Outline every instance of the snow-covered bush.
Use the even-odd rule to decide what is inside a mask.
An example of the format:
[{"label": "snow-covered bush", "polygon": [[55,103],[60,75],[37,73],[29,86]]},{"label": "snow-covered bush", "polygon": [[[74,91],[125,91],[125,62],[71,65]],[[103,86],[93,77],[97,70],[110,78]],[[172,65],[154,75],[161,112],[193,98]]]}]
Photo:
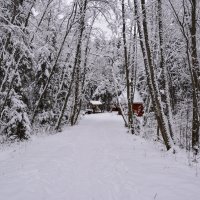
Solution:
[{"label": "snow-covered bush", "polygon": [[27,140],[30,136],[31,131],[31,127],[29,119],[27,112],[27,108],[23,101],[22,102],[22,97],[14,92],[14,90],[12,90],[12,93],[10,99],[8,100],[8,104],[5,108],[4,112],[3,113],[3,118],[5,122],[6,120],[6,125],[3,131],[4,134],[7,135],[8,140],[16,140],[20,141]]}]

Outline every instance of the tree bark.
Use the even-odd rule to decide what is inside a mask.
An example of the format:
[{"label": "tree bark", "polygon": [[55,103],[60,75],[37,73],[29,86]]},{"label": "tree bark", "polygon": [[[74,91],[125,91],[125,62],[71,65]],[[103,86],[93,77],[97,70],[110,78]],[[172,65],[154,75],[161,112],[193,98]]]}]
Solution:
[{"label": "tree bark", "polygon": [[75,59],[74,66],[76,69],[75,80],[76,78],[75,87],[75,102],[73,107],[72,114],[70,119],[71,125],[74,125],[76,122],[76,117],[75,117],[77,112],[78,112],[79,99],[80,91],[80,73],[81,55],[81,51],[82,44],[83,34],[85,27],[85,17],[87,5],[87,1],[89,0],[85,0],[82,4],[80,8],[81,12],[80,13],[81,15],[79,29],[78,42],[76,50],[76,54]]},{"label": "tree bark", "polygon": [[124,54],[124,62],[126,77],[127,96],[128,106],[128,126],[132,134],[134,134],[133,119],[133,114],[131,102],[130,85],[130,79],[129,81],[130,76],[129,65],[128,58],[127,45],[126,32],[126,28],[125,11],[125,7],[124,0],[122,0],[122,31],[123,40]]},{"label": "tree bark", "polygon": [[158,18],[159,30],[160,52],[160,67],[162,71],[163,83],[164,94],[165,96],[166,114],[169,128],[170,134],[174,142],[174,133],[172,123],[173,118],[172,116],[172,112],[170,100],[169,91],[169,83],[167,75],[167,67],[165,63],[164,45],[163,30],[162,13],[162,0],[158,0]]},{"label": "tree bark", "polygon": [[198,93],[200,90],[200,76],[199,63],[197,53],[197,48],[196,29],[196,25],[197,19],[196,15],[197,9],[197,4],[196,0],[192,0],[191,3],[191,26],[190,30],[191,40],[191,50],[192,70],[192,78],[193,86],[192,90],[193,98],[193,111],[192,130],[192,147],[195,154],[197,154],[199,150],[199,130],[200,126],[199,107],[198,102],[199,100]]},{"label": "tree bark", "polygon": [[73,23],[75,19],[77,9],[77,5],[75,4],[74,4],[72,12],[69,18],[65,34],[63,40],[61,44],[56,58],[49,75],[48,79],[40,96],[37,102],[36,101],[36,105],[34,109],[32,117],[31,124],[33,124],[37,113],[38,108],[46,92],[52,77],[54,73],[56,67],[62,51],[67,37],[72,27]]},{"label": "tree bark", "polygon": [[137,0],[134,0],[135,9],[135,13],[137,21],[139,35],[140,37],[140,43],[143,55],[143,56],[147,78],[147,82],[153,105],[155,114],[161,134],[162,136],[167,150],[171,149],[173,146],[173,142],[171,137],[169,133],[168,127],[166,121],[161,103],[160,94],[158,89],[157,82],[155,74],[155,68],[154,68],[152,59],[151,52],[148,35],[147,23],[146,18],[147,20],[145,5],[145,0],[141,0],[142,15],[143,19],[142,22],[142,26],[141,24],[138,13],[138,5]]},{"label": "tree bark", "polygon": [[[192,0],[190,1],[191,7],[191,23],[190,27],[187,27],[189,30],[186,29],[185,24],[182,23],[173,5],[170,0],[169,1],[169,2],[171,6],[174,13],[176,19],[180,27],[180,29],[182,33],[186,43],[186,53],[191,77],[192,85],[192,102],[193,106],[192,127],[192,146],[194,154],[197,154],[199,151],[199,131],[200,127],[199,106],[199,98],[198,94],[200,90],[200,78],[199,80],[200,74],[199,63],[197,53],[197,46],[196,29],[196,25],[197,19],[196,15],[197,9],[197,5],[196,0]],[[183,6],[185,9],[185,2]]]}]

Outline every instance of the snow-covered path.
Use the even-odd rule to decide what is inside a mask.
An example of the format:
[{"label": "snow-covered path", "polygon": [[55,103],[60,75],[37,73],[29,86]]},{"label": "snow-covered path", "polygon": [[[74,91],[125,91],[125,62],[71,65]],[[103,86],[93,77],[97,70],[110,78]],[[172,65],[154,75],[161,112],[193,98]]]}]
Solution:
[{"label": "snow-covered path", "polygon": [[50,136],[46,136],[41,138],[36,138],[31,142],[22,144],[14,148],[10,148],[0,152],[0,199],[3,200],[154,200],[195,200],[200,199],[200,177],[195,175],[195,169],[188,167],[186,163],[176,160],[174,156],[169,156],[165,152],[161,152],[158,148],[138,137],[126,133],[121,117],[111,113],[103,113],[105,114],[88,115],[81,121],[79,125],[72,128],[68,128],[62,133]]}]

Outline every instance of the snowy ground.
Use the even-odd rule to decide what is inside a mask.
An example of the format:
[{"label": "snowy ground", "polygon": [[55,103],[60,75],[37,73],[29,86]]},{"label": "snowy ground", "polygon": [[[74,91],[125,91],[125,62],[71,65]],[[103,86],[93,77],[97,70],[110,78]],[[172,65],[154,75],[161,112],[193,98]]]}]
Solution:
[{"label": "snowy ground", "polygon": [[198,176],[198,167],[189,167],[186,161],[179,158],[179,154],[174,156],[168,154],[164,151],[160,151],[159,147],[138,137],[127,134],[121,118],[115,114],[111,113],[105,113],[85,116],[78,126],[72,128],[68,128],[62,133],[50,136],[35,138],[30,142],[21,144],[17,146],[4,149],[0,151],[0,199],[3,200],[154,200],[196,200],[200,199],[200,173]]}]

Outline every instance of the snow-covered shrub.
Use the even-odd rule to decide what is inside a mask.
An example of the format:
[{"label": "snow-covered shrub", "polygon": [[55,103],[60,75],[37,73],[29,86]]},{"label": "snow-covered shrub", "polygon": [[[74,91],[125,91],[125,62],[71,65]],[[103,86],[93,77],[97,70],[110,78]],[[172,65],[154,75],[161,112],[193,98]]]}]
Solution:
[{"label": "snow-covered shrub", "polygon": [[27,108],[23,101],[22,102],[22,97],[14,92],[14,90],[12,90],[12,93],[10,99],[8,100],[8,104],[5,108],[4,113],[4,121],[6,121],[6,126],[3,131],[4,134],[7,135],[8,140],[16,140],[20,141],[27,140],[30,136],[31,131],[31,127],[29,119],[27,112],[26,113]]},{"label": "snow-covered shrub", "polygon": [[51,122],[52,124],[54,120],[54,116],[55,114],[51,111],[46,111],[44,110],[40,112],[37,117],[37,122],[38,120],[39,124],[43,125],[47,124],[51,125]]}]

